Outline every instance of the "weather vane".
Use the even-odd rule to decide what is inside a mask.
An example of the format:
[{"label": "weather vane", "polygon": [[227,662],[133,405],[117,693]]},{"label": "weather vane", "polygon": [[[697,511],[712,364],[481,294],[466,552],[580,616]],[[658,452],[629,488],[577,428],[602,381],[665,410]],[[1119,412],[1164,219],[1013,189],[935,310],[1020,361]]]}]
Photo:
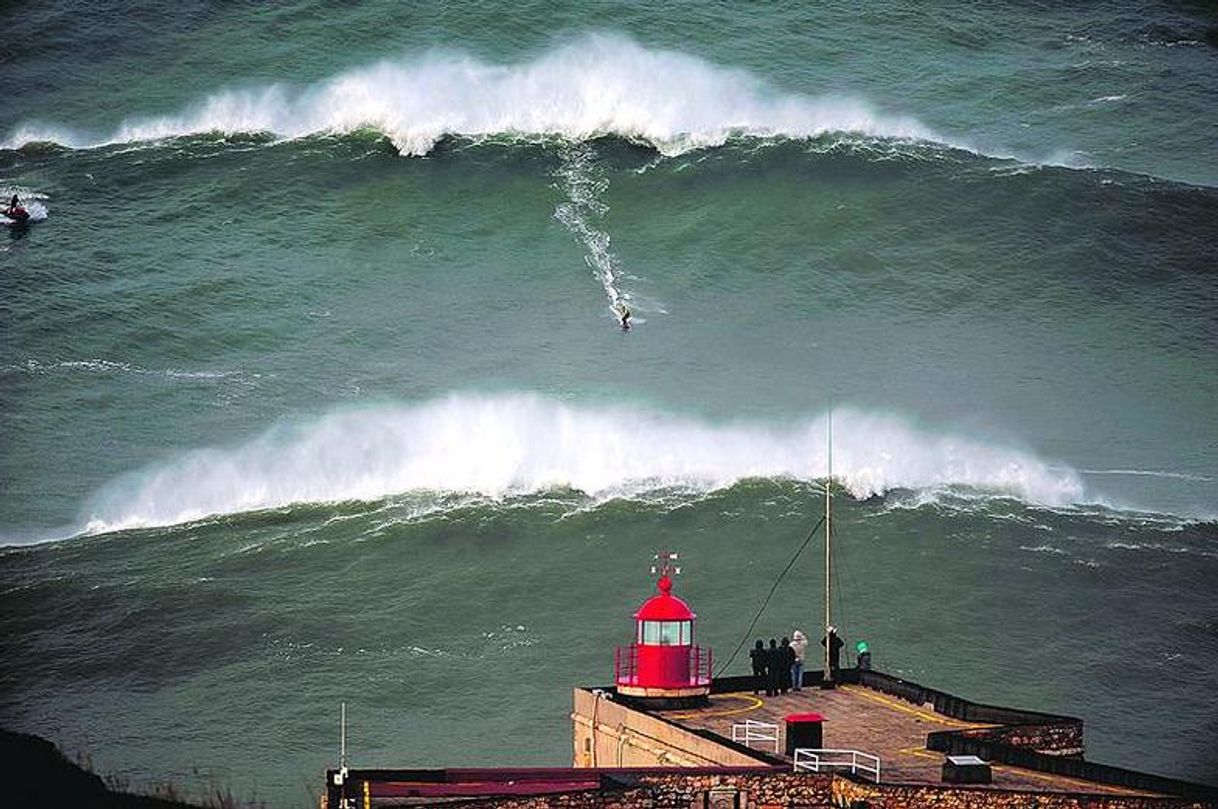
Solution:
[{"label": "weather vane", "polygon": [[681,574],[681,570],[680,566],[676,564],[679,558],[677,552],[666,551],[656,553],[653,557],[654,563],[651,567],[650,572],[653,575],[658,575],[663,578]]}]

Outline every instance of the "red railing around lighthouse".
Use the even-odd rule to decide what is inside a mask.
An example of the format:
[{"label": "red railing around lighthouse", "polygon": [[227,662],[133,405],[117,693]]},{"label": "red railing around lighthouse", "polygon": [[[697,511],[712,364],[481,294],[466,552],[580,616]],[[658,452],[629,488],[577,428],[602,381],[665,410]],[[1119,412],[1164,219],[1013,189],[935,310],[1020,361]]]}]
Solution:
[{"label": "red railing around lighthouse", "polygon": [[[640,679],[639,653],[640,647],[637,643],[629,646],[618,646],[615,653],[615,683],[622,685],[659,688],[683,688],[709,685],[712,677],[713,663],[713,653],[711,649],[704,649],[696,645],[683,648],[688,652],[687,666],[681,666],[680,674],[673,674],[670,668],[667,673],[650,670],[643,671]],[[681,647],[657,647],[671,654],[680,654]]]}]

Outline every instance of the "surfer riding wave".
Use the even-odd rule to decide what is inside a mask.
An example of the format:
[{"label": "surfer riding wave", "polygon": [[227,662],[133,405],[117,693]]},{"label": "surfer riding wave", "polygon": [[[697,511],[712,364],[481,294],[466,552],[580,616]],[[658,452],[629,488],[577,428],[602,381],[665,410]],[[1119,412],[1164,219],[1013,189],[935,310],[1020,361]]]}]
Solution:
[{"label": "surfer riding wave", "polygon": [[623,301],[619,301],[614,308],[617,315],[620,321],[621,327],[624,332],[630,330],[630,321],[632,313],[628,305]]}]

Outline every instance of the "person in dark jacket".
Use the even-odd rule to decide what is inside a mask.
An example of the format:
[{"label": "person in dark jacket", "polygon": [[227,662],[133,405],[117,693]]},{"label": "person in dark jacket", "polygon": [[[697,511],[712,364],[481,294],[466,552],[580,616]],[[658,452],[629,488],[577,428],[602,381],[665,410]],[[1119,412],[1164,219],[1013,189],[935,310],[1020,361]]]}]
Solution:
[{"label": "person in dark jacket", "polygon": [[779,648],[780,660],[780,689],[781,693],[785,694],[792,688],[792,666],[795,660],[795,653],[790,644],[788,637],[783,637]]},{"label": "person in dark jacket", "polygon": [[753,694],[757,694],[762,687],[765,687],[766,681],[766,652],[762,639],[757,639],[754,649],[750,650],[750,656],[753,675]]},{"label": "person in dark jacket", "polygon": [[777,696],[780,685],[780,671],[782,664],[781,652],[777,646],[776,639],[772,638],[769,641],[769,647],[766,651],[767,665],[766,692],[767,696]]},{"label": "person in dark jacket", "polygon": [[822,647],[828,645],[829,653],[830,677],[833,680],[837,680],[840,667],[840,655],[844,642],[839,638],[835,627],[829,626],[825,637],[821,642]]}]

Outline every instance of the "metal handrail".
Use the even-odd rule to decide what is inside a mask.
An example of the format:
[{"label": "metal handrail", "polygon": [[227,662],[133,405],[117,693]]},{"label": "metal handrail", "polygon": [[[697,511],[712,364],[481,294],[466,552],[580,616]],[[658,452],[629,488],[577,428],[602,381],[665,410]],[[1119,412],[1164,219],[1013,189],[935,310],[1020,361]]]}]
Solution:
[{"label": "metal handrail", "polygon": [[[695,684],[709,684],[712,678],[713,664],[713,650],[695,645],[689,647],[689,661],[690,683]],[[615,651],[614,673],[616,682],[631,682],[638,676],[638,643],[627,646],[619,646]]]},{"label": "metal handrail", "polygon": [[637,673],[637,645],[632,645],[624,647],[618,646],[615,652],[615,662],[614,667],[615,681],[620,682],[632,680]]},{"label": "metal handrail", "polygon": [[[855,750],[843,749],[797,748],[794,754],[794,772],[804,771],[819,772],[823,769],[839,768],[849,768],[852,774],[856,774],[860,771],[871,774],[878,784],[880,780],[881,761],[878,756]],[[849,760],[842,759],[836,760],[830,757],[843,757],[849,755]]]},{"label": "metal handrail", "polygon": [[751,746],[749,742],[773,742],[775,754],[779,753],[779,728],[776,724],[754,720],[747,720],[743,723],[734,723],[732,727],[732,741],[742,743],[746,746]]}]

